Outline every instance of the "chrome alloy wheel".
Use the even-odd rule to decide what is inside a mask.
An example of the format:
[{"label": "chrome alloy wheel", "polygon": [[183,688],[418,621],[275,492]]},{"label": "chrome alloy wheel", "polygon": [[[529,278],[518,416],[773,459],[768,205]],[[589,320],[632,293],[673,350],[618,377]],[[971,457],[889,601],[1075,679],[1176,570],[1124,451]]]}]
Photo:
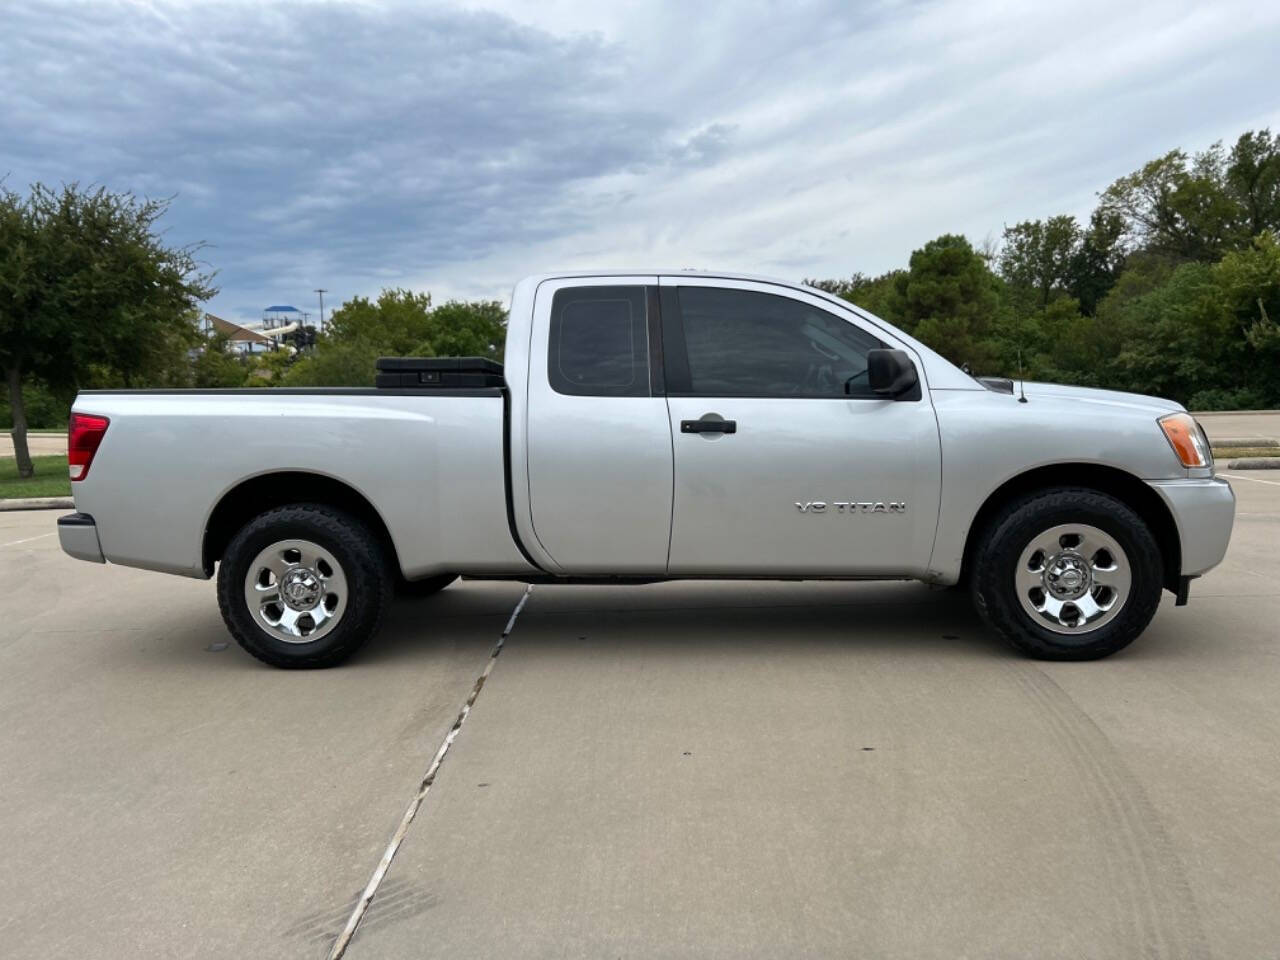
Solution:
[{"label": "chrome alloy wheel", "polygon": [[1035,622],[1053,632],[1063,634],[1080,634],[1098,629],[1118,615],[1131,592],[1132,576],[1128,558],[1115,539],[1100,529],[1087,524],[1064,524],[1049,528],[1033,538],[1022,552],[1015,574],[1015,584],[1021,606]]},{"label": "chrome alloy wheel", "polygon": [[308,540],[292,539],[276,542],[260,551],[248,568],[244,585],[245,601],[257,624],[273,638],[289,643],[309,643],[326,635],[338,624],[345,610],[348,597],[347,581],[340,565],[328,550]]}]

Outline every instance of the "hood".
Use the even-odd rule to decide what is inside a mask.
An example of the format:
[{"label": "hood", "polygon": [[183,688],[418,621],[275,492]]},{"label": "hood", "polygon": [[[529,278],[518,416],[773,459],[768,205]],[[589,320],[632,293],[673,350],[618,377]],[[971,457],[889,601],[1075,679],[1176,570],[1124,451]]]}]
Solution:
[{"label": "hood", "polygon": [[[1100,405],[1152,412],[1156,416],[1186,410],[1181,404],[1166,399],[1139,394],[1093,388],[1029,382],[1025,384],[1025,392],[1029,401],[1039,398],[1062,400],[1077,400]],[[1017,381],[1015,380],[1015,396],[1017,391]]]}]

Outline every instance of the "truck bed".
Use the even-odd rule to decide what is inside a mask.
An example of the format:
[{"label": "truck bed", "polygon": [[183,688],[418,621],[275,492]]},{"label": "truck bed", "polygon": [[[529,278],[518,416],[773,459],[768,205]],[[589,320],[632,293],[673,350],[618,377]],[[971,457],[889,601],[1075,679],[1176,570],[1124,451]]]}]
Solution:
[{"label": "truck bed", "polygon": [[403,575],[412,578],[447,572],[516,573],[531,570],[511,536],[506,506],[508,482],[505,459],[506,399],[502,388],[454,389],[397,388],[278,388],[219,390],[84,391],[79,395],[74,410],[108,417],[111,423],[88,476],[76,484],[77,509],[96,518],[102,552],[108,561],[202,578],[211,572],[202,547],[210,517],[223,498],[254,477],[287,472],[339,479],[363,498],[381,518],[395,546]]}]

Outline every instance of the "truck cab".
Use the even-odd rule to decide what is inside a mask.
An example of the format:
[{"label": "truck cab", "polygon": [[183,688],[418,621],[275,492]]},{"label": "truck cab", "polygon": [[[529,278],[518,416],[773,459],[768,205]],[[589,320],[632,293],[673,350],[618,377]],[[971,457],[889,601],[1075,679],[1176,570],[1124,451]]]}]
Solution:
[{"label": "truck cab", "polygon": [[918,378],[894,396],[878,392],[869,384],[869,356],[876,350],[908,350],[908,345],[853,314],[839,316],[817,295],[757,282],[708,276],[562,277],[538,283],[533,291],[528,353],[524,403],[513,402],[516,422],[524,421],[525,435],[512,438],[528,451],[528,537],[545,569],[567,574],[818,576],[927,575],[937,516],[941,475],[940,441],[922,363],[909,353]]}]

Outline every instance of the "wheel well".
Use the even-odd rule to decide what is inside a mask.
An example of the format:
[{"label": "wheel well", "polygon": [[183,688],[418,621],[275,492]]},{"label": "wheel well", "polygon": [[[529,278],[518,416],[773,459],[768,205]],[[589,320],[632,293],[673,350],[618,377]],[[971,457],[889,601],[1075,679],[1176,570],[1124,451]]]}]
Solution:
[{"label": "wheel well", "polygon": [[1177,592],[1181,570],[1181,549],[1180,538],[1173,516],[1159,495],[1140,479],[1120,469],[1096,464],[1053,464],[1031,470],[1010,479],[992,492],[977,513],[967,535],[961,578],[968,575],[974,549],[999,509],[1013,500],[1033,491],[1054,487],[1071,486],[1086,487],[1115,497],[1137,512],[1150,529],[1158,544],[1164,563],[1164,587]]},{"label": "wheel well", "polygon": [[338,508],[364,522],[381,542],[396,570],[400,568],[395,547],[386,524],[375,508],[363,495],[343,482],[322,475],[298,471],[288,471],[262,475],[246,480],[227,492],[216,505],[209,518],[204,534],[202,556],[205,573],[212,576],[215,562],[220,560],[229,542],[246,523],[266,511],[291,504],[314,503]]}]

